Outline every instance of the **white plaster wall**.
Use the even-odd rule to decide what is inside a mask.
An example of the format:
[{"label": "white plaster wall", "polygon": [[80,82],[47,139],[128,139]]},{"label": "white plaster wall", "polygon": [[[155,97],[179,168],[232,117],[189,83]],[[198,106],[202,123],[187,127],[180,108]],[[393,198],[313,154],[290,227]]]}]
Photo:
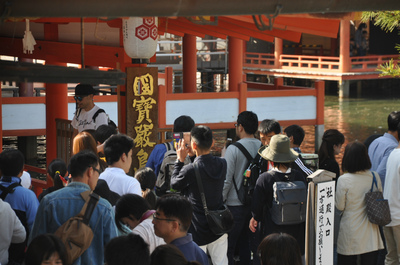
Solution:
[{"label": "white plaster wall", "polygon": [[317,101],[316,97],[312,96],[295,96],[291,97],[273,97],[251,98],[247,98],[247,110],[255,112],[257,114],[260,121],[264,119],[275,119],[279,121],[286,120],[301,120],[316,119],[316,107]]},{"label": "white plaster wall", "polygon": [[174,120],[178,117],[182,115],[187,115],[193,118],[196,123],[204,124],[208,123],[235,122],[239,111],[239,100],[235,98],[231,99],[210,99],[188,100],[171,100],[166,102],[166,125],[173,125]]}]

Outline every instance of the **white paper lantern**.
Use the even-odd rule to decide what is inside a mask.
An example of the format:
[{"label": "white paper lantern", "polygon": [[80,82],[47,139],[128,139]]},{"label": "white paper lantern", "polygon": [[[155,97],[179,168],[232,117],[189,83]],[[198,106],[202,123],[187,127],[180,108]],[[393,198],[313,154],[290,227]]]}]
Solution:
[{"label": "white paper lantern", "polygon": [[157,46],[158,32],[158,21],[157,17],[148,17],[144,18],[140,17],[130,17],[130,18],[122,20],[123,32],[123,39],[124,47],[125,51],[129,57],[133,58],[142,59],[147,59],[151,58],[155,54]]}]

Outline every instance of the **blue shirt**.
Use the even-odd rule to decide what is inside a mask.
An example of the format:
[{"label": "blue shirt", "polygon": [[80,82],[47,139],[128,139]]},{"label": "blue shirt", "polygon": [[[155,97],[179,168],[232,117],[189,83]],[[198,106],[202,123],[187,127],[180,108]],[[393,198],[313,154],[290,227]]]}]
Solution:
[{"label": "blue shirt", "polygon": [[[29,238],[29,244],[33,238],[41,234],[48,233],[53,233],[64,223],[70,218],[78,214],[86,201],[79,194],[91,188],[87,184],[79,182],[71,182],[68,186],[53,192],[45,196],[40,203],[32,232]],[[117,236],[117,229],[115,224],[114,213],[110,203],[101,197],[91,217],[89,224],[93,231],[94,235],[91,245],[74,263],[76,265],[84,264],[85,265],[104,265],[104,253],[105,245],[113,238]]]},{"label": "blue shirt", "polygon": [[184,237],[178,238],[172,241],[171,244],[174,245],[179,248],[184,255],[187,260],[190,261],[197,261],[201,263],[203,265],[208,265],[208,258],[206,254],[192,239],[192,235],[189,233]]},{"label": "blue shirt", "polygon": [[[154,148],[150,155],[146,164],[146,167],[148,167],[152,168],[155,173],[156,176],[158,176],[160,169],[160,167],[163,161],[165,153],[167,152],[167,148],[166,148],[165,144],[157,144]],[[173,147],[173,142],[171,142],[172,144]]]},{"label": "blue shirt", "polygon": [[386,166],[388,158],[390,154],[399,144],[398,140],[395,137],[388,133],[385,133],[384,135],[374,140],[370,145],[368,149],[368,154],[370,158],[372,166],[371,167],[371,171],[375,171],[379,174],[382,183],[382,187],[384,187],[385,178],[386,174]]},{"label": "blue shirt", "polygon": [[[14,192],[7,195],[4,201],[10,204],[11,208],[16,212],[18,212],[24,216],[25,216],[26,220],[20,220],[23,224],[27,224],[28,231],[31,231],[35,218],[39,204],[39,202],[34,192],[21,186],[17,186],[14,190]],[[16,177],[3,177],[0,182],[0,185],[7,187],[13,183],[20,183],[20,178]],[[2,193],[0,190],[0,194]]]}]

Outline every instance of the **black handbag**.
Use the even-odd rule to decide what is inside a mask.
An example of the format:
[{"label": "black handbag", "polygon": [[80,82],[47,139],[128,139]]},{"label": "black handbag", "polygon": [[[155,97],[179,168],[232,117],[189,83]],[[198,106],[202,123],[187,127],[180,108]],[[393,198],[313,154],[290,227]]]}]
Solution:
[{"label": "black handbag", "polygon": [[365,199],[367,215],[370,222],[381,226],[385,226],[391,222],[391,218],[389,206],[388,201],[383,198],[383,193],[378,190],[373,192],[374,184],[377,189],[377,184],[375,176],[372,171],[373,178],[371,190],[365,194]]},{"label": "black handbag", "polygon": [[216,210],[208,210],[207,206],[203,187],[200,175],[200,172],[197,163],[193,163],[194,166],[196,177],[197,182],[201,196],[202,202],[204,209],[206,218],[210,229],[216,235],[222,235],[229,232],[232,228],[234,223],[233,217],[228,207],[224,203],[222,209]]}]

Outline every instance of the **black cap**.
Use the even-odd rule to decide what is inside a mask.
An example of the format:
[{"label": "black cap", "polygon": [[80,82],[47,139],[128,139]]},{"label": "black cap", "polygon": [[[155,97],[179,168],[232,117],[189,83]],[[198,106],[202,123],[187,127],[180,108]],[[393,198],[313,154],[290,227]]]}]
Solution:
[{"label": "black cap", "polygon": [[75,88],[75,95],[79,96],[80,95],[89,95],[93,94],[94,95],[96,94],[96,90],[94,89],[92,85],[88,84],[78,84]]}]

